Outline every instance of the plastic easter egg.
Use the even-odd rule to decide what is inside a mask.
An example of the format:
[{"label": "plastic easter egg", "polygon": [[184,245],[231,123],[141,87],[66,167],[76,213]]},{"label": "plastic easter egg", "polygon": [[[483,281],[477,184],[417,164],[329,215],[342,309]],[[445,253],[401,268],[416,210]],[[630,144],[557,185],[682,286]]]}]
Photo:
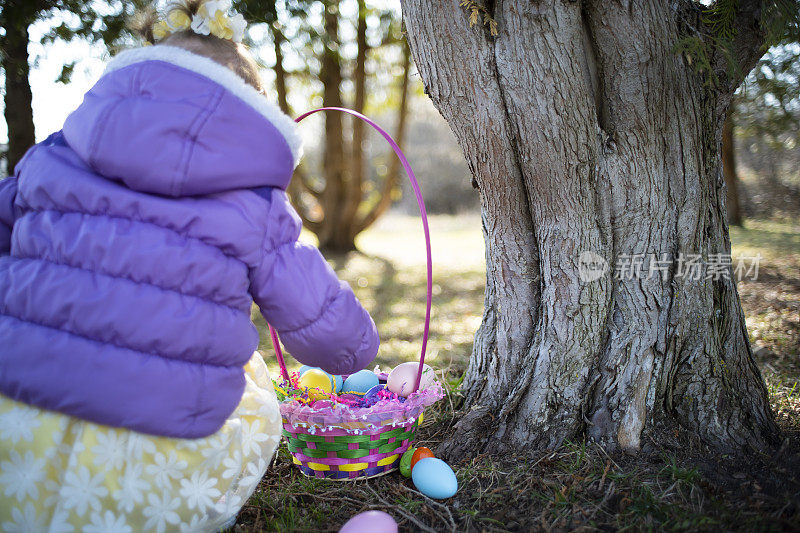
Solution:
[{"label": "plastic easter egg", "polygon": [[334,382],[334,392],[339,393],[342,391],[343,383],[343,379],[341,375],[332,375],[331,377],[333,378]]},{"label": "plastic easter egg", "polygon": [[399,466],[400,473],[407,478],[411,477],[412,470],[411,463],[412,457],[416,448],[410,446],[403,454],[400,461]]},{"label": "plastic easter egg", "polygon": [[423,458],[431,458],[435,457],[433,453],[429,448],[425,447],[418,447],[413,454],[410,465],[413,471],[414,466]]},{"label": "plastic easter egg", "polygon": [[320,369],[316,368],[308,369],[299,379],[298,382],[300,386],[308,388],[308,394],[310,399],[315,400],[325,397],[325,393],[332,393],[332,383],[331,376]]},{"label": "plastic easter egg", "polygon": [[[390,373],[387,380],[387,388],[392,392],[401,396],[406,397],[413,392],[414,387],[419,369],[419,364],[414,362],[407,362],[396,366]],[[423,365],[423,370],[420,382],[419,390],[423,390],[430,386],[434,381],[435,377],[433,369],[427,365]]]},{"label": "plastic easter egg", "polygon": [[412,471],[412,480],[415,486],[419,491],[428,496],[435,499],[443,499],[451,497],[457,492],[458,486],[458,481],[452,469],[443,461],[439,459],[431,457],[427,457],[420,460],[414,467]]},{"label": "plastic easter egg", "polygon": [[355,394],[344,393],[338,396],[340,398],[351,402],[355,402],[358,406],[362,406],[365,402],[363,396]]},{"label": "plastic easter egg", "polygon": [[319,368],[311,368],[304,373],[299,379],[298,382],[301,386],[311,388],[319,388],[326,392],[332,392],[331,376]]},{"label": "plastic easter egg", "polygon": [[370,389],[378,384],[378,377],[371,371],[364,369],[349,376],[344,382],[342,389],[343,393],[357,394],[362,395],[367,393]]},{"label": "plastic easter egg", "polygon": [[379,384],[369,389],[363,396],[365,400],[375,403],[380,399],[378,395],[385,387]]},{"label": "plastic easter egg", "polygon": [[366,395],[375,395],[386,387],[382,384],[379,384],[372,387],[367,391]]},{"label": "plastic easter egg", "polygon": [[396,521],[387,513],[380,511],[372,510],[354,516],[344,524],[338,533],[398,533],[398,528]]}]

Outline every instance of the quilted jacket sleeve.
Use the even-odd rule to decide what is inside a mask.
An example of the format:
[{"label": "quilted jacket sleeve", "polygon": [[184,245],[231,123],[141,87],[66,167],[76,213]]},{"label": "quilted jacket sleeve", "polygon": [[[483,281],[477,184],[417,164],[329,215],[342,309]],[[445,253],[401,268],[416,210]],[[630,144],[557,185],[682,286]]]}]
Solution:
[{"label": "quilted jacket sleeve", "polygon": [[378,351],[379,339],[374,322],[356,298],[348,284],[340,280],[316,248],[297,242],[301,226],[300,220],[283,191],[274,189],[270,201],[269,226],[265,240],[263,257],[259,265],[250,271],[251,294],[268,322],[277,330],[286,349],[299,361],[334,374],[352,373],[365,367],[374,359]]},{"label": "quilted jacket sleeve", "polygon": [[14,212],[14,204],[17,188],[17,178],[8,178],[0,181],[0,255],[6,255],[10,253],[11,233],[15,217]]}]

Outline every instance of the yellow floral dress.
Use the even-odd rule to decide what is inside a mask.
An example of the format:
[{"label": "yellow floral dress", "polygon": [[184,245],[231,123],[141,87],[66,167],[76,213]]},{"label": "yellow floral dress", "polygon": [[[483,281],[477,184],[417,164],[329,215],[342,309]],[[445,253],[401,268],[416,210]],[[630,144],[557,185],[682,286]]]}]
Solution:
[{"label": "yellow floral dress", "polygon": [[7,533],[117,532],[216,531],[230,524],[262,478],[277,448],[280,439],[281,421],[277,399],[263,358],[256,352],[245,367],[246,387],[240,404],[217,433],[202,439],[177,439],[153,436],[96,424],[51,411],[42,410],[0,396],[0,531]]}]

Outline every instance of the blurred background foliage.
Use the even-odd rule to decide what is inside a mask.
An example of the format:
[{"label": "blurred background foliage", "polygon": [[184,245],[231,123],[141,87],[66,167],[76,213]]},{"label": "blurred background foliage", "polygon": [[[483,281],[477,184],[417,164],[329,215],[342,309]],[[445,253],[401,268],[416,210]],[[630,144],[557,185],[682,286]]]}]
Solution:
[{"label": "blurred background foliage", "polygon": [[[447,215],[479,210],[479,201],[461,152],[444,122],[428,101],[404,40],[399,0],[236,0],[233,5],[251,21],[246,41],[263,68],[263,78],[273,89],[270,98],[292,116],[323,105],[350,107],[372,117],[400,142],[421,179],[428,211]],[[136,11],[151,3],[141,0],[0,0],[0,78],[8,136],[4,138],[0,128],[0,173],[9,172],[28,147],[51,132],[34,130],[34,104],[37,99],[58,99],[59,91],[78,78],[88,87],[102,71],[102,63],[122,48],[139,45],[124,24]],[[800,215],[800,42],[796,28],[770,49],[737,93],[723,145],[732,224],[747,218],[797,220]],[[390,208],[410,214],[416,213],[416,203],[402,171],[386,142],[365,125],[337,112],[311,117],[300,127],[306,141],[306,155],[289,191],[306,225],[322,248],[333,253],[353,250],[358,236]],[[43,62],[50,66],[50,78],[31,84]],[[71,109],[55,107],[63,118]],[[168,4],[162,0],[155,4],[162,9]]]},{"label": "blurred background foliage", "polygon": [[800,214],[800,39],[796,34],[792,41],[770,49],[751,73],[735,96],[732,118],[735,143],[734,151],[739,170],[738,174],[740,186],[739,195],[742,215],[751,218],[797,218]]}]

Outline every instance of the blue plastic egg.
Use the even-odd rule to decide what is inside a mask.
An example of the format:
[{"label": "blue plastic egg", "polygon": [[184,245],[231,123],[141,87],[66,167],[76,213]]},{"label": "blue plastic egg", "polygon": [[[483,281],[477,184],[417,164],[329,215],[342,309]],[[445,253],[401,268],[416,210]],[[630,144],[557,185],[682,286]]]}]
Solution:
[{"label": "blue plastic egg", "polygon": [[373,402],[378,402],[378,393],[386,387],[382,383],[369,389],[364,395],[364,399]]},{"label": "blue plastic egg", "polygon": [[451,497],[457,492],[458,484],[456,477],[453,471],[448,464],[437,458],[428,458],[421,459],[414,465],[411,473],[414,484],[419,491],[428,496],[435,499],[443,499]]},{"label": "blue plastic egg", "polygon": [[343,380],[341,375],[332,375],[332,376],[334,380],[334,392],[339,393],[342,391],[343,384]]},{"label": "blue plastic egg", "polygon": [[378,384],[378,377],[371,371],[364,369],[349,376],[344,382],[342,389],[342,393],[347,393],[363,395]]}]

